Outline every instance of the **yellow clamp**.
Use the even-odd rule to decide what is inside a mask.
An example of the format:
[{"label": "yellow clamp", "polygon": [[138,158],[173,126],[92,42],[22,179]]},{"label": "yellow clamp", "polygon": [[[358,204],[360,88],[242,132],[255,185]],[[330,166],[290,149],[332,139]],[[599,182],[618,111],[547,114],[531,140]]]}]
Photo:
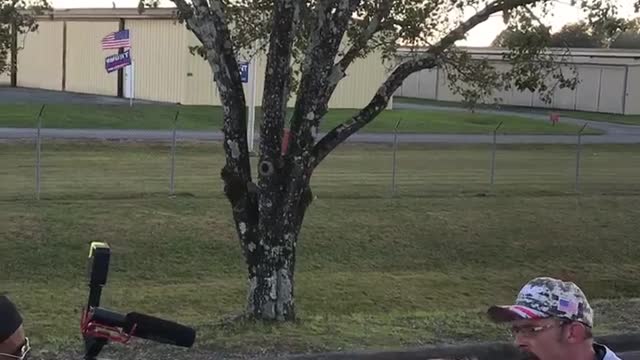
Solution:
[{"label": "yellow clamp", "polygon": [[91,243],[91,244],[89,252],[89,257],[90,259],[93,255],[94,250],[95,250],[98,248],[110,248],[107,242],[101,242],[95,241]]}]

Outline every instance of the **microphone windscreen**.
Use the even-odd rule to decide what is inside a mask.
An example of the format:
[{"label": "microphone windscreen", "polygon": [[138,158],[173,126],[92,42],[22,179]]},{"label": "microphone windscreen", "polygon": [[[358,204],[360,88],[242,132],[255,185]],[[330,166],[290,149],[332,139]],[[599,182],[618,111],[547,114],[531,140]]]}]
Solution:
[{"label": "microphone windscreen", "polygon": [[196,334],[194,329],[177,323],[143,314],[133,312],[126,315],[124,331],[130,333],[133,328],[133,336],[167,344],[184,347],[191,347],[195,341]]},{"label": "microphone windscreen", "polygon": [[126,322],[125,315],[120,314],[103,308],[93,308],[92,313],[91,320],[103,325],[114,327],[124,327]]}]

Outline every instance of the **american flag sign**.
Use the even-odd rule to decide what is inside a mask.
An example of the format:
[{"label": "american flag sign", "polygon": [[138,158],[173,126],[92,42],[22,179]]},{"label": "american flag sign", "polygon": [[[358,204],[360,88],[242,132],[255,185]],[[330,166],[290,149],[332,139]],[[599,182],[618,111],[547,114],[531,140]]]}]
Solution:
[{"label": "american flag sign", "polygon": [[101,42],[102,48],[103,50],[110,49],[115,49],[131,47],[130,37],[129,34],[129,30],[125,29],[117,32],[113,32],[104,37]]}]

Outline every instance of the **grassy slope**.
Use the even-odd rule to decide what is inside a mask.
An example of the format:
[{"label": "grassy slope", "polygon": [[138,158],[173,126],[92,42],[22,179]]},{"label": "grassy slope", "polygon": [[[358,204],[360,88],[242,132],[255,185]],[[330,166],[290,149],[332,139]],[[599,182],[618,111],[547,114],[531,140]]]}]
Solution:
[{"label": "grassy slope", "polygon": [[[570,180],[571,147],[504,148],[499,159],[503,173],[499,197],[454,196],[462,190],[486,190],[485,175],[477,170],[487,165],[487,154],[480,148],[401,148],[402,198],[388,199],[388,148],[344,147],[317,172],[314,187],[318,196],[309,211],[298,250],[297,290],[300,322],[279,327],[237,323],[219,325],[222,318],[241,310],[245,292],[244,270],[227,203],[220,195],[218,150],[203,145],[181,148],[178,188],[195,196],[172,199],[157,195],[166,190],[166,148],[137,145],[46,145],[44,157],[49,180],[42,189],[57,201],[0,200],[0,248],[4,254],[0,282],[22,307],[36,344],[80,346],[77,328],[80,308],[86,300],[85,262],[88,243],[95,240],[109,241],[115,249],[109,283],[104,296],[104,306],[121,311],[138,310],[197,326],[200,345],[233,350],[287,349],[292,350],[396,347],[430,343],[503,339],[503,331],[488,324],[481,313],[488,304],[510,302],[521,284],[531,277],[544,274],[577,280],[598,305],[597,333],[639,330],[640,304],[628,299],[638,297],[640,284],[637,278],[640,247],[635,235],[640,232],[637,177],[638,147],[587,147],[587,196],[562,195],[570,188]],[[0,148],[0,186],[2,193],[26,198],[33,188],[27,183],[33,175],[27,154],[32,147],[2,144]],[[146,186],[148,198],[110,199],[105,198],[136,196]],[[625,196],[597,195],[624,190]],[[372,159],[386,161],[376,165]]]},{"label": "grassy slope", "polygon": [[[559,113],[563,116],[586,120],[610,122],[631,125],[640,125],[640,115],[627,115],[579,111],[559,110],[516,106],[503,105],[499,107],[506,110],[527,112],[546,113],[553,111]],[[419,104],[463,107],[463,105],[457,102],[431,100],[427,99],[396,97],[396,101]],[[479,108],[493,109],[496,106],[490,105],[478,105]]]},{"label": "grassy slope", "polygon": [[[410,133],[490,133],[500,121],[504,121],[502,132],[511,133],[546,134],[574,134],[579,128],[565,124],[551,126],[548,122],[535,121],[516,116],[500,116],[483,114],[404,110],[384,112],[363,130],[369,132],[392,132],[398,120],[403,120],[398,131]],[[155,130],[172,129],[177,106],[139,105],[134,107],[105,105],[47,105],[42,126],[53,128],[137,129],[150,129]],[[185,130],[220,130],[222,122],[221,108],[202,106],[180,106],[179,128]],[[38,108],[32,105],[0,105],[0,127],[35,127]],[[357,110],[330,110],[320,130],[327,131],[354,115]],[[597,131],[590,130],[589,133],[597,134]]]},{"label": "grassy slope", "polygon": [[253,350],[264,347],[302,349],[378,347],[474,340],[503,339],[500,331],[486,322],[481,312],[489,303],[511,301],[519,286],[530,277],[544,274],[577,280],[594,299],[619,299],[620,311],[598,312],[598,332],[640,329],[637,319],[640,308],[621,299],[638,296],[637,260],[640,250],[634,234],[639,233],[637,197],[585,197],[578,204],[563,197],[507,198],[503,199],[319,200],[310,211],[299,248],[297,284],[300,324],[267,328],[237,323],[221,329],[219,320],[242,309],[245,287],[242,263],[225,202],[197,199],[164,200],[52,201],[40,204],[0,202],[1,245],[5,259],[1,278],[3,286],[21,305],[35,340],[50,344],[67,344],[77,336],[78,310],[88,296],[83,274],[88,241],[109,241],[114,249],[111,274],[103,305],[121,311],[139,310],[197,326],[201,334],[199,343],[228,349]]}]

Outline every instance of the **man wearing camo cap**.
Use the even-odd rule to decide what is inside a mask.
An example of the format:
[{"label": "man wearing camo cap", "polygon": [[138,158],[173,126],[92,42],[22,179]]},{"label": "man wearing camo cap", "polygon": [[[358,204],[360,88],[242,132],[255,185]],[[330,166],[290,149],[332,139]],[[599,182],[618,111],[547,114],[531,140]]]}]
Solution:
[{"label": "man wearing camo cap", "polygon": [[14,304],[4,295],[0,295],[0,360],[23,360],[27,358],[30,348],[28,339],[25,335],[25,332],[22,323],[22,318]]},{"label": "man wearing camo cap", "polygon": [[589,304],[585,295],[576,284],[547,277],[539,277],[530,281],[520,290],[514,305],[500,306],[491,306],[487,312],[491,320],[497,323],[507,323],[511,325],[511,331],[514,337],[515,345],[535,359],[548,360],[620,360],[611,350],[602,345],[594,343],[592,334],[593,320],[593,311]]}]

